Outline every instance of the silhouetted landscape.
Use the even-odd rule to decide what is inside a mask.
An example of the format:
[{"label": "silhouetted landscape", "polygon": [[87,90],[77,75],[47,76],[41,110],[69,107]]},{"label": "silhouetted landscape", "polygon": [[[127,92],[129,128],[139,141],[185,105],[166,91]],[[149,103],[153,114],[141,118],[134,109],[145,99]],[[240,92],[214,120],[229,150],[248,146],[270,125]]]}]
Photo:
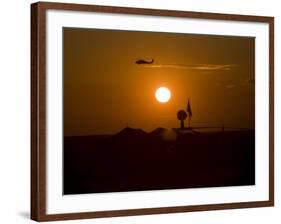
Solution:
[{"label": "silhouetted landscape", "polygon": [[117,30],[63,27],[63,130],[64,194],[73,194],[136,191],[174,189],[255,185],[255,37],[250,37],[167,32]]},{"label": "silhouetted landscape", "polygon": [[115,135],[99,135],[64,137],[64,194],[72,194],[150,190],[208,187],[228,186],[255,185],[255,135],[253,130],[220,130],[214,131],[200,132],[189,130],[180,130],[174,129],[169,131],[164,128],[158,128],[151,132],[147,133],[140,129],[135,129],[127,127]]}]

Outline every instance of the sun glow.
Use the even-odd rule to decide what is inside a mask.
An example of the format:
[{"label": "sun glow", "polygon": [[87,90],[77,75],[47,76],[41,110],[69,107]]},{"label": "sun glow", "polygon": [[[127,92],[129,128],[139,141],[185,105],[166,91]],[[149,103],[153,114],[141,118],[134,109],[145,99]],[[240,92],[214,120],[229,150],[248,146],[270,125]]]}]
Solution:
[{"label": "sun glow", "polygon": [[157,89],[155,93],[155,96],[158,102],[163,103],[165,103],[169,101],[171,97],[171,93],[169,89],[166,87],[161,87]]}]

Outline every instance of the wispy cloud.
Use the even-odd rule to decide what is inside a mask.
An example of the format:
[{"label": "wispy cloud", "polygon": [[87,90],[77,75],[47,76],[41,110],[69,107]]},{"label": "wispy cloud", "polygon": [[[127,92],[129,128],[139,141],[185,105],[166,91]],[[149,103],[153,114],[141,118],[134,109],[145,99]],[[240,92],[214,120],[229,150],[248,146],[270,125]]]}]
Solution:
[{"label": "wispy cloud", "polygon": [[166,68],[183,69],[195,70],[210,71],[225,71],[232,70],[237,65],[229,64],[146,64],[142,65],[138,65],[141,66],[149,68]]},{"label": "wispy cloud", "polygon": [[235,88],[241,86],[241,87],[246,86],[251,86],[255,85],[255,79],[253,78],[248,78],[244,80],[243,79],[240,83],[230,84],[226,84],[216,83],[216,86],[225,86],[223,87],[227,90]]}]

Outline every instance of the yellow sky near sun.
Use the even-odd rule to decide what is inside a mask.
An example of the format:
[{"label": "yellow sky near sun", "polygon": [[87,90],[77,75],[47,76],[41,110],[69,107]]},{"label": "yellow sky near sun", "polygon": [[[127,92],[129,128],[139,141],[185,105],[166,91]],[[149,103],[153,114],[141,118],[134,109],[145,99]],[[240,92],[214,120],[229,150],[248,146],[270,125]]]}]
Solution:
[{"label": "yellow sky near sun", "polygon": [[[64,135],[113,134],[128,126],[150,131],[158,127],[171,128],[180,126],[176,116],[177,111],[185,108],[189,97],[193,113],[192,126],[216,126],[226,124],[224,126],[254,128],[254,72],[255,45],[254,38],[165,33],[80,29],[64,28]],[[162,86],[169,88],[172,95],[171,99],[166,103],[159,103],[155,98],[155,91]],[[150,66],[138,65],[134,62],[140,58],[154,58],[154,63]],[[227,67],[214,67],[214,65],[223,65]]]}]

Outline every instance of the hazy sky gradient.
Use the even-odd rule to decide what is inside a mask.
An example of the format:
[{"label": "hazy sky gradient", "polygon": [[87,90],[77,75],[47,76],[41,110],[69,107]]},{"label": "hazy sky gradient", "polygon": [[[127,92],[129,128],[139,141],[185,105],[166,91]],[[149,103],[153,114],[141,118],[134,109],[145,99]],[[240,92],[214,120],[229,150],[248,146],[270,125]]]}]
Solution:
[{"label": "hazy sky gradient", "polygon": [[[224,122],[225,126],[249,128],[254,128],[255,98],[254,88],[255,66],[255,38],[166,33],[143,32],[64,28],[64,135],[113,134],[128,126],[149,131],[161,126],[167,128],[179,127],[179,122],[176,117],[177,110],[185,109],[189,97],[193,114],[191,126],[221,126]],[[156,89],[164,85],[171,90],[172,96],[171,100],[165,104],[160,104],[154,97]],[[145,66],[135,64],[136,60],[142,58],[154,58],[154,64]]]}]

